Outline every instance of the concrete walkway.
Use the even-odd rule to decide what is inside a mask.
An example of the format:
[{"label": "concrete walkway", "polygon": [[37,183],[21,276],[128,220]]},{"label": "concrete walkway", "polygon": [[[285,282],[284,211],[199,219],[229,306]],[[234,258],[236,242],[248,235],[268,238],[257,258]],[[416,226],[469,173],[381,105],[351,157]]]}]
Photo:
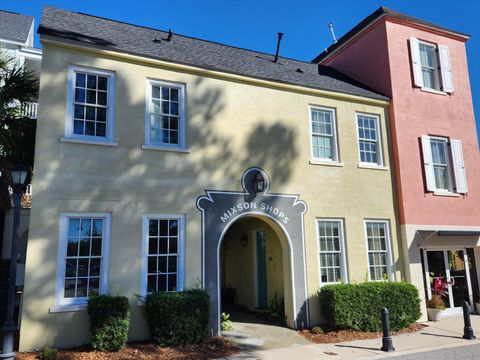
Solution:
[{"label": "concrete walkway", "polygon": [[[380,351],[381,339],[361,340],[335,344],[312,344],[292,330],[268,325],[241,323],[234,323],[234,330],[222,334],[240,347],[242,353],[229,359],[273,359],[277,360],[288,359],[377,359],[441,349],[480,344],[480,339],[469,341],[462,338],[463,332],[463,316],[445,318],[436,323],[426,322],[427,327],[415,333],[398,335],[393,337],[393,344],[396,350],[392,353],[385,353]],[[476,337],[480,338],[480,315],[472,315],[472,324]],[[461,353],[457,360],[462,360]]]}]

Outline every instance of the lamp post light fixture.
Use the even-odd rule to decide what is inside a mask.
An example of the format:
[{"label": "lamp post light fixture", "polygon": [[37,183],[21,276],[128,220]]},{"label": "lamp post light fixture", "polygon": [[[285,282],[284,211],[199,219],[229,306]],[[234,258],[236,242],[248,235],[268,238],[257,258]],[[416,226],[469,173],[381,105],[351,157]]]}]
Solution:
[{"label": "lamp post light fixture", "polygon": [[254,176],[253,179],[253,188],[255,193],[260,193],[264,191],[265,187],[265,179],[263,175],[259,170]]},{"label": "lamp post light fixture", "polygon": [[14,309],[15,303],[17,266],[19,229],[21,201],[28,173],[28,169],[23,164],[19,164],[11,170],[11,177],[13,188],[14,212],[13,231],[11,249],[9,276],[7,307],[6,318],[3,330],[4,335],[2,352],[0,355],[0,359],[14,359],[15,355],[13,351],[15,334],[18,329],[17,324],[14,319]]}]

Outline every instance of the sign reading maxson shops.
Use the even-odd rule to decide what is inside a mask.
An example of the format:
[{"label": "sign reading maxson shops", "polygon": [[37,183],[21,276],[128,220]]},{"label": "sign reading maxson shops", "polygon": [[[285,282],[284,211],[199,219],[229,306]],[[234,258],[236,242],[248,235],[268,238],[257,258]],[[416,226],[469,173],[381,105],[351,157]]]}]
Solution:
[{"label": "sign reading maxson shops", "polygon": [[217,334],[220,330],[220,275],[220,261],[219,257],[221,242],[228,228],[239,218],[250,216],[270,218],[283,232],[288,242],[288,247],[290,254],[284,254],[292,260],[290,266],[292,274],[292,302],[294,318],[293,324],[295,328],[309,325],[308,302],[306,278],[303,216],[307,209],[306,204],[298,199],[298,195],[282,194],[269,194],[270,181],[266,173],[260,168],[251,168],[245,171],[241,180],[243,191],[206,190],[204,195],[197,198],[197,207],[202,213],[202,264],[203,268],[202,277],[203,288],[209,293],[211,304],[210,313],[211,326]]}]

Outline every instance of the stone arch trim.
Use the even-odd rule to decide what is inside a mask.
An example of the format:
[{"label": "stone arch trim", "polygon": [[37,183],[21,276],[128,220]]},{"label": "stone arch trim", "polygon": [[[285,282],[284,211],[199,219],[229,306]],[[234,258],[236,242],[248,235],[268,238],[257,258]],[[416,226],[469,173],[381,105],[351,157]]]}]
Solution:
[{"label": "stone arch trim", "polygon": [[[279,227],[286,237],[290,251],[291,276],[294,310],[293,327],[298,328],[304,325],[309,326],[309,318],[306,265],[305,260],[305,242],[303,217],[307,209],[306,204],[300,200],[298,195],[280,194],[269,193],[270,181],[265,171],[257,167],[246,169],[241,180],[243,191],[233,191],[205,190],[206,194],[199,197],[196,203],[202,214],[202,285],[210,297],[210,320],[214,333],[220,333],[220,294],[219,253],[222,241],[224,236],[233,223],[239,219],[248,216],[268,218]],[[253,180],[259,174],[263,175],[265,185],[262,192],[254,192]]]}]

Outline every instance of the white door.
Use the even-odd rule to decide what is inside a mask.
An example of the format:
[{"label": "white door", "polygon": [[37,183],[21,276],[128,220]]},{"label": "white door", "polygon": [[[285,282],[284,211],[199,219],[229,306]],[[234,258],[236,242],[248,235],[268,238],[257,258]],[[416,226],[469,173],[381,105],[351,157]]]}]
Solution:
[{"label": "white door", "polygon": [[426,277],[428,299],[430,300],[433,290],[435,279],[439,278],[448,283],[446,296],[442,297],[447,308],[444,313],[448,315],[462,314],[462,302],[467,301],[473,311],[473,297],[470,276],[470,267],[465,247],[461,249],[444,249],[440,250],[432,249],[424,249],[425,278]]}]

